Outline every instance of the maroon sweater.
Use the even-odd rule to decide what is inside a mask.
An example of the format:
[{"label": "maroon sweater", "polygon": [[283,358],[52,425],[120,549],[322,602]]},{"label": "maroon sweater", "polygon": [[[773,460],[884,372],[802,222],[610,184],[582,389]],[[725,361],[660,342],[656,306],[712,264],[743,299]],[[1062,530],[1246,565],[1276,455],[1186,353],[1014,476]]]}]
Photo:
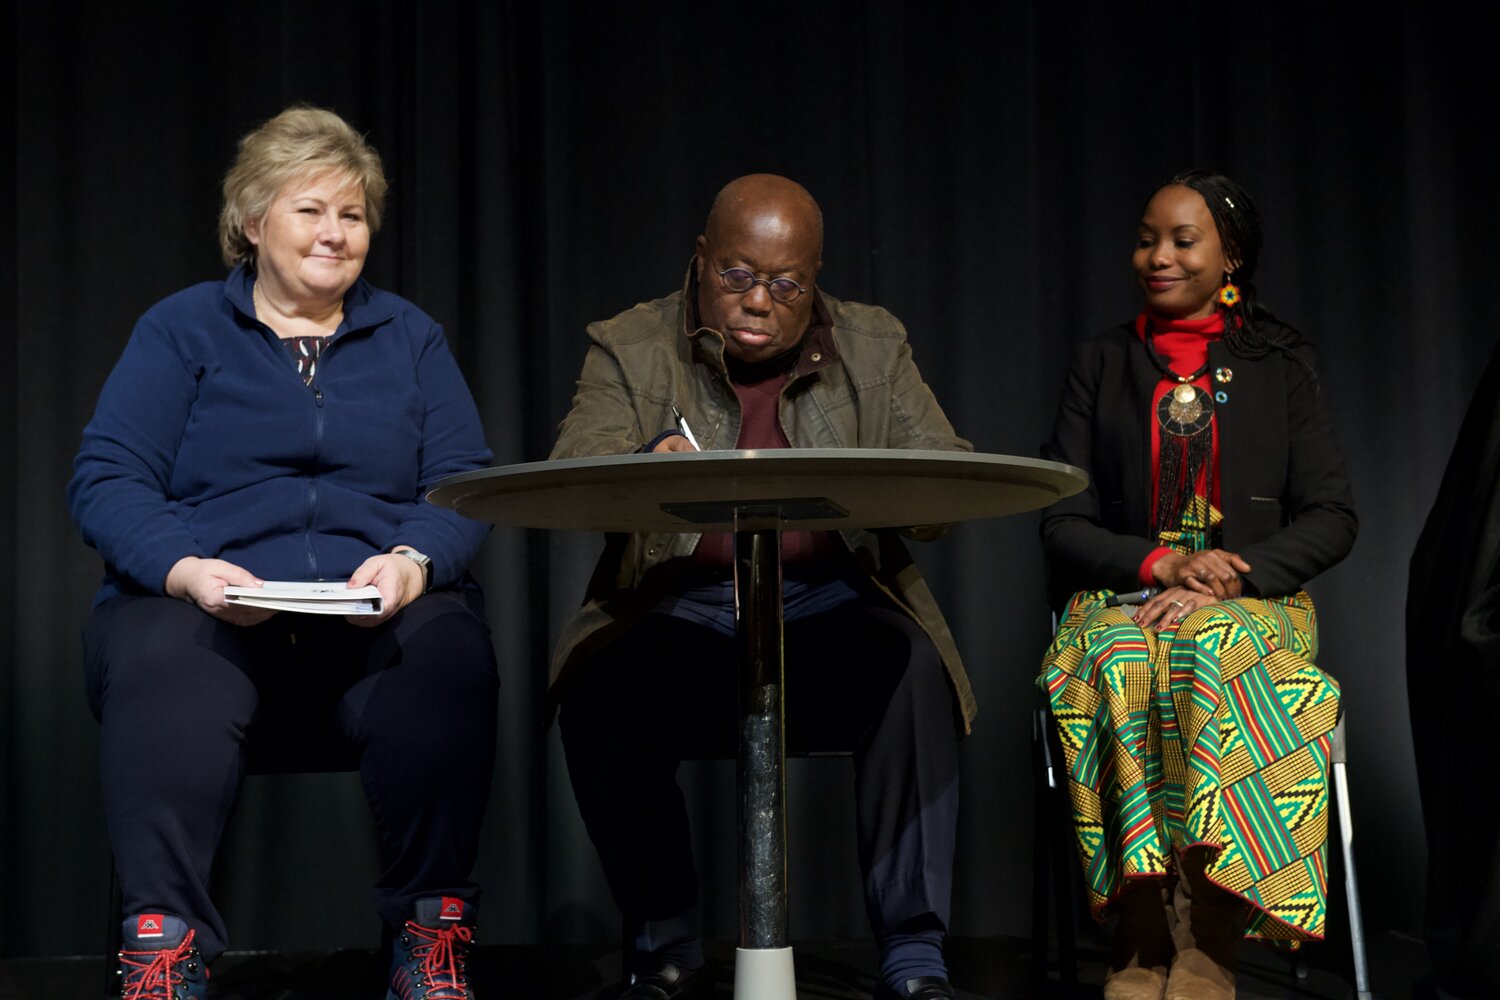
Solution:
[{"label": "maroon sweater", "polygon": [[[726,356],[732,386],[740,403],[742,420],[735,446],[736,450],[792,448],[779,419],[779,401],[791,370],[801,355],[800,345],[777,357],[758,363],[745,363]],[[783,568],[795,571],[796,567],[832,557],[837,550],[829,532],[788,531],[783,533],[781,543]],[[695,550],[692,561],[700,567],[727,567],[732,563],[733,537],[732,533],[704,533]],[[802,342],[813,339],[814,331]]]}]

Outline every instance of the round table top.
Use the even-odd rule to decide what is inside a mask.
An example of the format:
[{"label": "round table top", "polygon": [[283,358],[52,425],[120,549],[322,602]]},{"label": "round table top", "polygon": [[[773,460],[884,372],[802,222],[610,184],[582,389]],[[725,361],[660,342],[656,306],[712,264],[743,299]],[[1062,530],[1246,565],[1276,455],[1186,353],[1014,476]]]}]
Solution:
[{"label": "round table top", "polygon": [[799,529],[880,528],[947,523],[1008,515],[1038,509],[1086,488],[1087,474],[1072,466],[1035,459],[992,454],[882,449],[775,449],[615,455],[504,466],[452,476],[438,482],[428,494],[429,501],[478,520],[521,527],[618,532],[683,532],[748,530],[787,526]]}]

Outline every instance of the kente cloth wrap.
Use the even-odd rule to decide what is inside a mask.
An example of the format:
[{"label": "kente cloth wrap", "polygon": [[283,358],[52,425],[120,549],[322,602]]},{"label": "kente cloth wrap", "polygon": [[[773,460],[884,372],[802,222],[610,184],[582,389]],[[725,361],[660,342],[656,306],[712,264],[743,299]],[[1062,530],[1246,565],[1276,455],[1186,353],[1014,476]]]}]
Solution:
[{"label": "kente cloth wrap", "polygon": [[1327,776],[1331,732],[1338,718],[1338,684],[1316,666],[1317,632],[1315,608],[1305,591],[1287,598],[1242,598],[1209,605],[1159,630],[1138,628],[1125,609],[1105,607],[1106,590],[1074,594],[1045,657],[1039,683],[1047,695],[1066,761],[1076,837],[1092,911],[1098,918],[1130,878],[1162,877],[1175,868],[1174,853],[1199,844],[1213,849],[1207,877],[1252,904],[1246,935],[1290,943],[1323,937],[1326,909]]}]

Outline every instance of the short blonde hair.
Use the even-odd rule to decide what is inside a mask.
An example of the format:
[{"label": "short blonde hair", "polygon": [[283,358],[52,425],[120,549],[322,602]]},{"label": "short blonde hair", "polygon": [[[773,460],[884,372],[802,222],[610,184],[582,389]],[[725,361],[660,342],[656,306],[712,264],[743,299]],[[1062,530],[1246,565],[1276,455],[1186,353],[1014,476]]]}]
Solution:
[{"label": "short blonde hair", "polygon": [[248,220],[263,220],[279,190],[291,179],[311,176],[330,170],[344,174],[364,192],[367,225],[372,233],[379,229],[387,184],[378,152],[352,127],[334,112],[301,104],[285,110],[240,139],[238,155],[224,179],[219,234],[222,256],[230,268],[246,261],[253,268],[257,250],[245,233]]}]

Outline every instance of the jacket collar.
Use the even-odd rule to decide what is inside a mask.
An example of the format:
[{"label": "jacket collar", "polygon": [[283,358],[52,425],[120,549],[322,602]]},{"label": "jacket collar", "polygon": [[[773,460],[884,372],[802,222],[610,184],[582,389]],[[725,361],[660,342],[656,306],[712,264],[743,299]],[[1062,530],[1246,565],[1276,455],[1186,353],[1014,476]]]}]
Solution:
[{"label": "jacket collar", "polygon": [[[357,279],[344,297],[344,318],[339,330],[339,334],[371,328],[385,323],[395,315],[389,303],[376,300],[376,290],[362,277]],[[257,320],[253,299],[255,272],[243,262],[234,267],[225,279],[224,296],[236,310],[248,319]]]},{"label": "jacket collar", "polygon": [[[789,374],[794,379],[821,369],[835,363],[839,358],[832,315],[821,292],[815,287],[811,293],[813,297],[812,313],[808,331],[795,349],[801,353]],[[690,259],[683,284],[682,333],[692,341],[705,334],[713,334],[717,340],[717,352],[722,358],[723,338],[722,332],[701,324],[698,312],[698,287],[695,263]]]}]

